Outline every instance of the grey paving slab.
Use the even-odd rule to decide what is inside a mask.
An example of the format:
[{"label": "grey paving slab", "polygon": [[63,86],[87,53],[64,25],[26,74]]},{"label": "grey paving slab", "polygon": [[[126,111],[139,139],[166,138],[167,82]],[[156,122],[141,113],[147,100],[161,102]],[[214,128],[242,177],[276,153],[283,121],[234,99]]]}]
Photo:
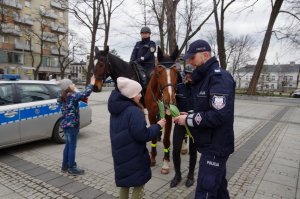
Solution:
[{"label": "grey paving slab", "polygon": [[56,178],[60,177],[61,175],[58,174],[54,172],[50,171],[49,172],[41,174],[41,175],[36,176],[36,178],[41,180],[45,182],[47,182]]},{"label": "grey paving slab", "polygon": [[85,185],[77,182],[72,182],[70,183],[65,185],[59,188],[69,193],[73,194],[78,192],[84,189],[89,188]]},{"label": "grey paving slab", "polygon": [[32,168],[34,169],[24,171],[25,173],[29,175],[34,177],[45,173],[49,172],[49,170],[39,166],[35,168]]},{"label": "grey paving slab", "polygon": [[8,163],[8,165],[15,168],[20,166],[28,164],[28,161],[27,161],[21,159]]},{"label": "grey paving slab", "polygon": [[74,194],[76,196],[80,198],[89,199],[93,199],[98,197],[104,194],[105,193],[101,191],[90,187],[86,188]]},{"label": "grey paving slab", "polygon": [[60,187],[64,186],[65,185],[73,182],[74,181],[66,177],[62,176],[59,177],[54,179],[53,179],[47,182],[49,184],[59,188]]},{"label": "grey paving slab", "polygon": [[14,157],[16,156],[8,155],[1,155],[0,158],[0,162],[7,163],[5,164],[19,160],[21,158]]},{"label": "grey paving slab", "polygon": [[291,187],[296,188],[297,184],[297,180],[298,180],[297,178],[293,178],[288,176],[274,173],[267,172],[264,177],[263,179],[267,181],[273,182],[276,183],[287,186]]},{"label": "grey paving slab", "polygon": [[276,183],[268,181],[262,181],[259,187],[258,188],[258,192],[267,193],[274,195],[274,197],[294,198],[296,194],[296,189],[288,186],[286,186]]},{"label": "grey paving slab", "polygon": [[20,171],[25,171],[33,169],[38,167],[38,165],[30,163],[31,162],[26,162],[28,163],[18,166],[15,167],[15,168]]}]

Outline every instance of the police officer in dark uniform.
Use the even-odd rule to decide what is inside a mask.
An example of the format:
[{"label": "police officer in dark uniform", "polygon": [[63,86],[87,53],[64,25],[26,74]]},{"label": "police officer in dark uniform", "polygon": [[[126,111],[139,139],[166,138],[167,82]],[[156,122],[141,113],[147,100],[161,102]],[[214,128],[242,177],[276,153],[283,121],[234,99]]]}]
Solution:
[{"label": "police officer in dark uniform", "polygon": [[[180,156],[182,144],[184,140],[186,135],[186,131],[185,127],[175,124],[173,135],[173,160],[175,171],[175,175],[171,182],[170,187],[176,187],[181,180],[182,179],[181,174],[181,158]],[[187,112],[193,109],[188,102],[191,94],[191,75],[193,70],[191,65],[188,64],[185,68],[184,72],[185,76],[184,82],[177,84],[176,89],[176,100],[178,109],[183,112]],[[189,144],[189,153],[190,157],[189,164],[189,172],[187,176],[187,179],[185,183],[186,187],[191,187],[194,183],[194,172],[197,159],[197,152],[196,147],[191,138]]]},{"label": "police officer in dark uniform", "polygon": [[193,65],[194,69],[192,76],[193,84],[191,94],[191,101],[194,113],[183,113],[175,119],[175,123],[182,125],[187,124],[193,134],[196,144],[197,149],[201,154],[195,199],[209,199],[213,198],[224,199],[229,199],[229,194],[227,189],[226,170],[226,163],[230,154],[234,152],[234,133],[233,129],[234,115],[235,83],[231,75],[220,67],[216,58],[211,56],[211,47],[205,40],[198,40],[190,44],[189,48],[186,54],[183,58]]},{"label": "police officer in dark uniform", "polygon": [[140,32],[142,40],[136,43],[136,44],[133,50],[130,61],[135,62],[143,67],[146,73],[147,78],[148,80],[150,79],[150,75],[154,68],[155,64],[155,58],[154,54],[156,50],[156,43],[150,40],[151,31],[149,27],[143,27]]}]

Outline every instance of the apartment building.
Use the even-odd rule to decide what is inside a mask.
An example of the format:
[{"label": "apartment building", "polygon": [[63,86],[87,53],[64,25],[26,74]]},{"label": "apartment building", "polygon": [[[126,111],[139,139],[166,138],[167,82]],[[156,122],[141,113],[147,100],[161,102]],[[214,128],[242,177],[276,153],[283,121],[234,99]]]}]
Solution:
[{"label": "apartment building", "polygon": [[[0,19],[1,23],[0,30],[0,74],[3,73],[20,74],[22,79],[34,79],[34,72],[37,66],[40,66],[39,71],[37,74],[37,79],[44,80],[50,77],[59,79],[60,70],[59,57],[67,56],[68,48],[68,23],[67,0],[0,0]],[[67,75],[70,74],[70,69],[66,70]]]},{"label": "apartment building", "polygon": [[[290,64],[285,64],[275,65],[277,64],[269,65],[264,65],[257,85],[257,90],[267,90],[292,91],[296,89],[299,85],[299,78],[300,64],[296,64],[295,62],[290,62]],[[248,65],[236,71],[234,78],[237,84],[236,88],[242,89],[246,89],[249,85],[253,75],[255,65]]]}]

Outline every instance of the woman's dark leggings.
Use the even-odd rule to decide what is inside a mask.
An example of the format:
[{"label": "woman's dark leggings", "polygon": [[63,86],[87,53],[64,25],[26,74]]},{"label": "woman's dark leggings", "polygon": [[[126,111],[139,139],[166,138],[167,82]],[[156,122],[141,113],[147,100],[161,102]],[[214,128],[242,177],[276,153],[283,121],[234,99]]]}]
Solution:
[{"label": "woman's dark leggings", "polygon": [[[185,128],[184,126],[180,126],[176,124],[175,125],[173,135],[173,161],[176,174],[181,176],[181,159],[180,154],[181,156],[181,151],[182,143],[185,138],[186,133]],[[194,176],[194,172],[197,159],[197,152],[195,144],[193,143],[191,139],[189,141],[189,153],[190,157],[189,166],[189,171],[188,176],[189,178],[193,178]]]}]

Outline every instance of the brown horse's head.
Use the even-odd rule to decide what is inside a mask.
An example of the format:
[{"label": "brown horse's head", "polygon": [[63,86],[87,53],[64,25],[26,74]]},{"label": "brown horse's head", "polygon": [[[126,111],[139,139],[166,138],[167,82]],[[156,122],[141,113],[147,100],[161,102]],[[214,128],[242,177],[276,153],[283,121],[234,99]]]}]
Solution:
[{"label": "brown horse's head", "polygon": [[109,47],[106,47],[103,52],[99,50],[97,46],[95,49],[94,62],[93,74],[94,74],[96,81],[95,80],[94,92],[100,92],[102,89],[103,83],[107,76],[108,71],[106,66],[107,58],[109,51]]},{"label": "brown horse's head", "polygon": [[175,99],[175,88],[177,81],[177,70],[175,66],[175,60],[177,59],[179,52],[177,47],[172,54],[173,55],[164,55],[160,48],[158,46],[157,60],[158,58],[158,65],[155,67],[154,74],[157,79],[158,83],[158,87],[160,94],[160,98],[163,102],[165,104],[166,108],[168,108],[170,104],[175,104],[176,100]]}]

